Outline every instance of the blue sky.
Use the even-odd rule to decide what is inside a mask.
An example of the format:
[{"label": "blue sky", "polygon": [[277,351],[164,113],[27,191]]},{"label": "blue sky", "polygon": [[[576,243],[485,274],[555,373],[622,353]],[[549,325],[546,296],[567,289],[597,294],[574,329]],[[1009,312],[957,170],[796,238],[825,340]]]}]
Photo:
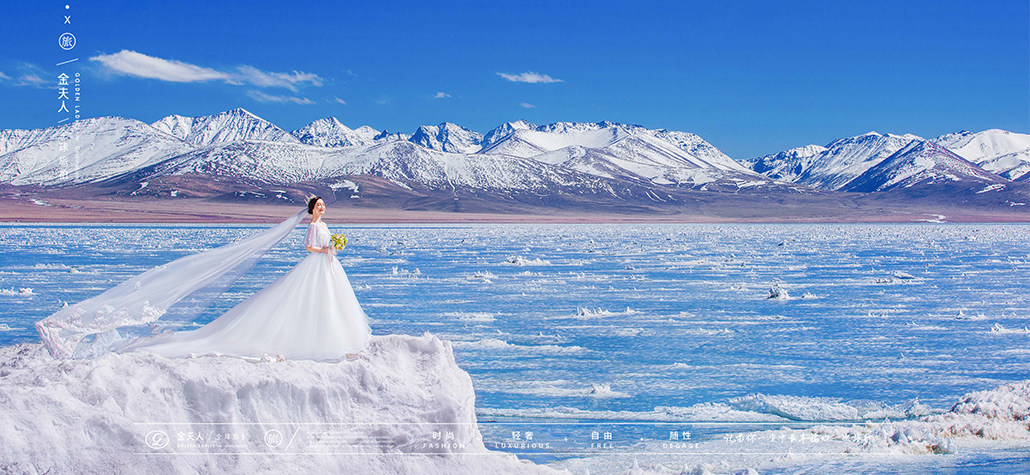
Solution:
[{"label": "blue sky", "polygon": [[[524,119],[537,123],[607,120],[696,133],[737,159],[868,132],[914,133],[928,138],[952,131],[998,128],[1030,134],[1030,2],[874,1],[524,1],[366,2],[172,2],[77,2],[8,0],[0,24],[5,36],[0,50],[0,128],[51,127],[68,114],[59,113],[55,79],[60,72],[81,73],[81,118],[115,115],[151,122],[171,113],[199,117],[240,106],[291,131],[321,117],[334,116],[350,127],[364,125],[410,133],[419,125],[451,121],[484,133],[503,122]],[[66,31],[76,35],[76,48],[66,52],[58,48],[57,38]],[[78,57],[77,61],[58,67],[56,63]]]}]

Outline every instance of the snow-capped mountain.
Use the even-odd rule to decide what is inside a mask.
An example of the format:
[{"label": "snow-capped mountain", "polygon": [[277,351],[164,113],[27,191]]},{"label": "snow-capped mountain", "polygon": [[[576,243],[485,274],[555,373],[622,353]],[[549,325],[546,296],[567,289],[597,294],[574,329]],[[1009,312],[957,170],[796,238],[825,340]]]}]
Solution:
[{"label": "snow-capped mountain", "polygon": [[536,125],[524,120],[520,120],[513,122],[508,122],[497,127],[486,134],[484,136],[481,142],[481,147],[487,147],[503,139],[515,131],[520,130],[533,129],[537,127]]},{"label": "snow-capped mountain", "polygon": [[343,148],[330,148],[294,143],[239,141],[198,148],[171,158],[155,165],[147,174],[154,176],[181,175],[191,173],[231,179],[244,179],[279,185],[317,179],[325,176],[323,163],[331,163],[348,154],[353,149]]},{"label": "snow-capped mountain", "polygon": [[789,182],[797,182],[801,174],[811,167],[812,161],[828,150],[826,147],[813,144],[788,150],[774,154],[764,156],[741,161],[744,165],[756,172],[773,179]]},{"label": "snow-capped mountain", "polygon": [[1003,188],[1009,180],[984,170],[933,141],[915,140],[869,169],[841,188],[843,191],[874,192],[910,188],[921,185],[953,184],[960,183],[964,185],[973,184],[984,187],[984,191]]},{"label": "snow-capped mountain", "polygon": [[404,188],[434,189],[451,192],[457,189],[507,191],[516,190],[545,192],[549,189],[576,187],[611,188],[593,177],[530,160],[520,159],[516,157],[450,153],[426,148],[407,141],[393,140],[362,147],[328,149],[310,145],[243,141],[202,148],[176,157],[156,165],[150,173],[160,176],[195,174],[229,178],[240,177],[276,185],[283,185],[306,181],[363,175],[384,178]]},{"label": "snow-capped mountain", "polygon": [[389,130],[384,129],[384,130],[378,133],[373,139],[377,142],[389,141],[398,140],[407,140],[410,136],[407,134],[396,132],[396,133],[387,131]]},{"label": "snow-capped mountain", "polygon": [[320,119],[290,133],[301,142],[305,144],[326,147],[348,147],[370,145],[376,142],[376,137],[381,133],[372,127],[365,125],[352,130],[333,117]]},{"label": "snow-capped mountain", "polygon": [[24,130],[20,129],[12,129],[0,130],[0,155],[16,151],[34,144],[48,139],[53,135],[63,133],[61,127],[49,127],[51,128]]},{"label": "snow-capped mountain", "polygon": [[913,140],[921,140],[919,136],[908,134],[904,135],[882,134],[875,132],[869,132],[858,136],[839,139],[832,142],[825,147],[811,145],[744,161],[751,169],[768,177],[784,181],[803,184],[823,189],[837,190]]},{"label": "snow-capped mountain", "polygon": [[536,127],[510,127],[505,135],[482,149],[480,153],[517,156],[564,167],[600,177],[643,180],[658,185],[682,184],[702,186],[713,181],[730,180],[742,184],[764,180],[695,135],[664,130],[654,131],[638,126],[608,122],[586,123],[560,122]]},{"label": "snow-capped mountain", "polygon": [[433,150],[457,153],[474,153],[480,149],[483,138],[482,134],[449,122],[445,122],[435,126],[421,126],[407,139],[411,142]]},{"label": "snow-capped mountain", "polygon": [[1030,179],[1030,135],[1017,133],[996,129],[991,129],[976,133],[965,131],[939,136],[934,141],[986,170],[1013,180],[1025,180]]},{"label": "snow-capped mountain", "polygon": [[740,171],[742,167],[740,163],[728,156],[696,134],[679,131],[672,131],[665,129],[660,129],[656,130],[647,130],[655,137],[670,143],[693,156],[722,169]]},{"label": "snow-capped mountain", "polygon": [[869,132],[863,135],[836,140],[827,145],[825,150],[812,160],[809,167],[799,175],[798,182],[825,189],[837,190],[886,158],[915,140],[922,140],[918,136],[910,134],[900,135],[888,134],[884,135],[876,132]]},{"label": "snow-capped mountain", "polygon": [[200,146],[244,140],[258,140],[291,143],[300,143],[297,138],[275,125],[241,108],[238,108],[208,116],[188,117],[176,115],[167,116],[151,124],[156,129],[170,135],[177,137],[190,144]]},{"label": "snow-capped mountain", "polygon": [[[924,140],[913,134],[897,135],[871,132],[859,136],[839,139],[823,147],[811,145],[764,156],[741,161],[745,166],[769,178],[826,189],[839,190],[911,142]],[[1002,130],[994,129],[976,133],[965,131],[941,136],[931,140],[987,171],[1012,180],[1030,181],[1030,135],[1014,133]]]},{"label": "snow-capped mountain", "polygon": [[[91,184],[83,190],[124,195],[233,197],[247,195],[295,199],[310,191],[342,192],[341,198],[377,197],[395,204],[430,203],[438,209],[454,200],[475,199],[486,203],[513,202],[561,206],[606,203],[632,208],[642,203],[697,203],[698,192],[788,196],[806,195],[810,199],[834,198],[804,184],[869,191],[945,182],[951,177],[1001,184],[1012,190],[1011,203],[1022,202],[1025,185],[1010,182],[953,157],[933,158],[922,147],[895,154],[908,141],[923,142],[915,136],[870,134],[834,141],[828,147],[808,146],[745,162],[765,176],[730,158],[695,134],[610,122],[559,122],[538,126],[525,121],[507,122],[484,135],[451,123],[420,127],[411,137],[365,126],[352,130],[330,116],[290,133],[242,109],[236,109],[204,117],[169,116],[153,124],[117,117],[87,119],[41,130],[0,130],[0,185],[56,187]],[[1014,146],[1005,144],[988,149],[1002,153]]]},{"label": "snow-capped mountain", "polygon": [[22,137],[21,148],[0,156],[0,182],[15,185],[38,185],[51,186],[99,181],[154,164],[173,156],[190,151],[193,147],[179,139],[163,133],[140,121],[118,117],[101,117],[79,120],[66,125],[31,131]]}]

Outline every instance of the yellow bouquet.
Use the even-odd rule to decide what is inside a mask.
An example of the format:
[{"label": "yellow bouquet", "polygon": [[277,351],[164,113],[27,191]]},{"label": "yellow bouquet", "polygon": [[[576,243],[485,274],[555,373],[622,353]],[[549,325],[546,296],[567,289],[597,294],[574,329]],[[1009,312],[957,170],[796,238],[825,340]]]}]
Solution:
[{"label": "yellow bouquet", "polygon": [[332,234],[330,238],[331,246],[338,250],[343,250],[346,246],[348,242],[347,238],[342,234]]}]

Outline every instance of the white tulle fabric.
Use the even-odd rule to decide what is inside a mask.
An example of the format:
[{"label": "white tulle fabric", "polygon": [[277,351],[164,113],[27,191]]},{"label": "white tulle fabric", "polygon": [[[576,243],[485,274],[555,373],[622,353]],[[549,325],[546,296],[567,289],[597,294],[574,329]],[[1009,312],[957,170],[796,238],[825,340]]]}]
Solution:
[{"label": "white tulle fabric", "polygon": [[[182,357],[206,355],[229,355],[260,358],[281,356],[290,359],[337,360],[363,349],[369,341],[371,330],[346,274],[335,254],[312,252],[286,274],[205,326],[194,330],[154,336],[132,344],[126,349],[148,351],[168,357]],[[330,235],[328,228],[323,222],[309,224],[305,245],[322,248],[329,245]]]},{"label": "white tulle fabric", "polygon": [[152,335],[173,328],[179,328],[202,311],[270,249],[291,233],[307,214],[306,208],[276,226],[255,233],[237,242],[227,244],[201,253],[193,254],[153,268],[102,293],[73,305],[66,306],[35,324],[43,342],[52,355],[59,358],[80,357],[91,357],[118,350],[139,338]]}]

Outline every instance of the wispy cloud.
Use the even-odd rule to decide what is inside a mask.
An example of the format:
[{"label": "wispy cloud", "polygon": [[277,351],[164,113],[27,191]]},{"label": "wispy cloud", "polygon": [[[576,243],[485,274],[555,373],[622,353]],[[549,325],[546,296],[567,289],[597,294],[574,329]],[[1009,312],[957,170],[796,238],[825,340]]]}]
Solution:
[{"label": "wispy cloud", "polygon": [[123,50],[118,53],[94,56],[89,59],[99,63],[112,72],[118,74],[174,82],[194,82],[221,81],[235,85],[247,84],[260,87],[281,87],[297,92],[297,85],[308,84],[322,87],[323,81],[317,74],[294,71],[289,73],[269,72],[247,65],[238,66],[235,70],[222,71],[175,60],[155,57],[129,50]]},{"label": "wispy cloud", "polygon": [[251,98],[259,102],[272,103],[291,103],[305,105],[314,104],[314,101],[307,98],[289,96],[271,95],[255,90],[249,90],[247,93]]},{"label": "wispy cloud", "polygon": [[432,97],[435,99],[441,99],[453,97],[451,95],[444,92],[438,92]]},{"label": "wispy cloud", "polygon": [[232,76],[227,73],[175,60],[171,60],[150,56],[130,50],[123,50],[115,54],[93,56],[89,60],[98,62],[108,69],[118,74],[175,82],[201,82],[215,80],[220,80],[232,82]]},{"label": "wispy cloud", "polygon": [[[54,89],[58,87],[57,82],[56,75],[35,64],[26,62],[19,62],[14,66],[14,70],[9,74],[0,72],[0,80],[5,81],[12,81],[6,84],[14,86],[22,86],[33,87],[39,89]],[[45,78],[54,77],[50,80]]]},{"label": "wispy cloud", "polygon": [[549,75],[532,72],[527,72],[519,74],[511,74],[498,72],[497,74],[506,80],[514,82],[535,83],[552,83],[563,82],[561,79],[553,78]]},{"label": "wispy cloud", "polygon": [[522,102],[520,105],[521,107],[529,109],[537,107],[534,105],[526,102]]},{"label": "wispy cloud", "polygon": [[[19,76],[18,81],[15,85],[20,86],[29,86],[39,88],[44,88],[49,82],[41,77],[37,74],[33,73],[27,73]],[[52,82],[56,85],[56,81]]]},{"label": "wispy cloud", "polygon": [[295,92],[297,84],[308,83],[319,88],[323,84],[322,79],[315,74],[296,71],[289,73],[285,73],[265,72],[253,67],[244,65],[238,68],[239,73],[237,77],[250,84],[262,87],[283,87]]},{"label": "wispy cloud", "polygon": [[334,96],[333,101],[334,102],[336,102],[342,105],[346,105],[347,104],[344,100],[339,98],[339,97]]}]

